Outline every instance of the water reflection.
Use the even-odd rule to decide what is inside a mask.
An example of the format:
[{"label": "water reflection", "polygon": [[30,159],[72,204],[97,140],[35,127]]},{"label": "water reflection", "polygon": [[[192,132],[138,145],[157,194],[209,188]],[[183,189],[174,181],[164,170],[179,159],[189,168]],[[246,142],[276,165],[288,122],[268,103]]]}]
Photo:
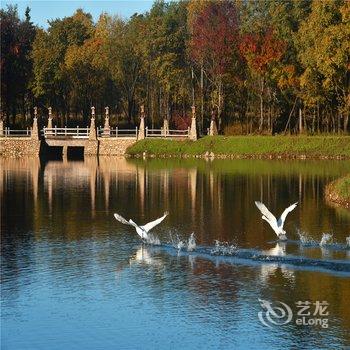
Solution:
[{"label": "water reflection", "polygon": [[[289,268],[291,267],[286,267],[282,265],[276,264],[262,264],[261,267],[261,275],[260,273],[261,282],[265,284],[267,283],[269,278],[279,273],[290,283],[294,283],[295,277],[294,271]],[[268,255],[275,256],[286,256],[287,252],[287,242],[276,242],[276,245],[272,248],[265,250],[264,253]]]},{"label": "water reflection", "polygon": [[[136,344],[142,344],[144,348],[177,347],[178,335],[182,336],[181,347],[214,348],[253,347],[276,342],[285,348],[343,348],[350,344],[349,279],[334,274],[293,269],[289,266],[258,263],[248,266],[224,262],[219,256],[208,260],[203,256],[141,245],[133,229],[116,223],[112,213],[117,212],[138,222],[148,222],[168,208],[170,215],[154,232],[165,242],[176,236],[185,241],[193,231],[199,245],[212,245],[215,240],[261,251],[272,256],[302,255],[322,259],[348,259],[349,250],[336,250],[326,246],[305,247],[299,244],[270,242],[276,237],[254,206],[254,200],[261,200],[274,212],[281,212],[290,203],[299,201],[301,205],[289,216],[285,227],[291,238],[298,240],[297,231],[301,230],[316,242],[320,242],[323,232],[333,233],[334,243],[344,243],[350,232],[350,216],[348,211],[328,205],[323,199],[323,188],[326,183],[350,171],[350,163],[345,161],[302,162],[266,161],[138,160],[96,157],[79,161],[41,161],[37,159],[0,159],[0,184],[2,241],[1,245],[3,317],[7,325],[3,331],[7,348],[24,348],[21,338],[37,349],[57,348],[59,344],[69,348],[116,348],[137,348]],[[256,314],[260,309],[258,298],[283,301],[291,305],[300,300],[327,300],[330,305],[330,329],[308,328],[290,325],[272,332],[259,324]],[[91,330],[84,338],[76,335],[86,333],[86,328]]]},{"label": "water reflection", "polygon": [[[344,241],[350,230],[350,212],[340,208],[334,208],[325,203],[323,197],[323,188],[326,183],[350,170],[350,162],[311,162],[253,161],[249,160],[223,161],[218,160],[212,162],[184,160],[152,160],[148,161],[120,159],[116,158],[86,158],[84,162],[67,162],[53,161],[40,163],[39,159],[1,159],[1,196],[6,204],[4,213],[12,216],[22,208],[15,208],[17,200],[8,200],[9,196],[15,199],[33,197],[25,203],[31,206],[34,213],[30,218],[37,227],[42,226],[51,214],[60,216],[67,225],[71,226],[71,234],[79,234],[81,222],[80,218],[82,210],[88,226],[97,215],[104,213],[108,218],[113,210],[119,211],[142,222],[168,208],[178,229],[187,232],[195,231],[200,243],[212,243],[214,239],[229,241],[236,239],[248,246],[262,245],[269,237],[275,238],[267,224],[260,222],[258,212],[254,206],[254,200],[262,200],[277,213],[292,201],[299,201],[300,205],[291,215],[286,224],[286,229],[295,239],[297,228],[316,239],[321,239],[323,232],[332,232],[336,240]],[[23,184],[12,191],[12,181]],[[5,225],[11,225],[11,220],[6,220]]]}]

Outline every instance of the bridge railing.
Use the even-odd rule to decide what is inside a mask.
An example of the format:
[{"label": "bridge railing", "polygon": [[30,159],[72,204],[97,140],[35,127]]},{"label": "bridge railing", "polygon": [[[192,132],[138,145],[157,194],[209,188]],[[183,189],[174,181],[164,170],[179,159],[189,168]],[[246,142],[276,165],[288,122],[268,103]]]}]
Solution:
[{"label": "bridge railing", "polygon": [[133,138],[137,138],[138,133],[138,129],[137,127],[133,129],[121,129],[117,127],[115,128],[106,129],[99,127],[97,131],[99,137],[111,137],[120,138],[124,137]]},{"label": "bridge railing", "polygon": [[145,136],[151,138],[188,138],[190,134],[190,129],[182,130],[169,129],[166,133],[163,129],[149,129],[147,126],[145,129]]},{"label": "bridge railing", "polygon": [[32,132],[31,129],[28,128],[24,130],[12,129],[8,128],[6,128],[0,131],[0,137],[30,137]]},{"label": "bridge railing", "polygon": [[89,138],[89,136],[90,128],[81,128],[77,126],[76,128],[59,128],[55,127],[53,128],[48,128],[44,127],[42,131],[42,135],[46,138],[76,138]]}]

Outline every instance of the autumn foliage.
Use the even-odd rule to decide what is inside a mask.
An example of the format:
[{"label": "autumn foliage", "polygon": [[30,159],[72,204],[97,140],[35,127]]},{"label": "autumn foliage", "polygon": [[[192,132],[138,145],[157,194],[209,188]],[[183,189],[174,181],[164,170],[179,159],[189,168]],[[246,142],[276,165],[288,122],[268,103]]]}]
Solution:
[{"label": "autumn foliage", "polygon": [[264,74],[267,70],[269,66],[272,62],[279,61],[282,57],[286,49],[286,45],[284,41],[277,39],[273,32],[273,28],[268,28],[265,33],[252,33],[243,35],[239,45],[239,49],[241,54],[247,62],[250,67],[259,74]]},{"label": "autumn foliage", "polygon": [[90,115],[90,106],[95,105],[97,122],[102,125],[105,105],[110,107],[110,122],[112,127],[138,124],[140,107],[144,104],[148,126],[160,127],[166,117],[172,126],[183,130],[190,124],[191,108],[195,104],[199,135],[206,132],[214,113],[220,133],[232,127],[235,132],[273,134],[282,132],[297,133],[346,133],[350,131],[350,75],[349,71],[350,29],[349,22],[350,2],[345,0],[298,0],[268,1],[246,0],[187,0],[183,1],[155,1],[149,11],[132,15],[128,20],[111,13],[102,13],[97,20],[80,8],[70,16],[49,21],[47,28],[39,28],[31,21],[29,8],[22,17],[15,5],[0,9],[1,31],[1,113],[7,126],[26,127],[30,125],[34,105],[39,106],[39,113],[45,117],[50,105],[53,109],[57,125],[86,125]]},{"label": "autumn foliage", "polygon": [[212,74],[224,74],[232,58],[232,52],[237,44],[238,32],[238,25],[236,8],[233,2],[228,1],[216,2],[210,2],[207,3],[195,17],[193,22],[191,42],[190,43],[190,53],[193,59],[198,63],[207,64]]}]

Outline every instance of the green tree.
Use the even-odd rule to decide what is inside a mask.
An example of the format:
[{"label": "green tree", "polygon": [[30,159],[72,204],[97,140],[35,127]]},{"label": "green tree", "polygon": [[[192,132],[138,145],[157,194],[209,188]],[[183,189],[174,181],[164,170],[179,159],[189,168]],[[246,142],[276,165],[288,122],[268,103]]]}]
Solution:
[{"label": "green tree", "polygon": [[325,0],[323,1],[313,1],[311,14],[303,21],[298,34],[299,57],[304,69],[301,79],[301,83],[303,88],[303,97],[305,104],[312,107],[316,105],[319,109],[320,104],[327,108],[329,112],[325,115],[324,126],[327,132],[339,130],[341,128],[346,132],[348,128],[349,108],[349,92],[350,74],[349,70],[350,60],[350,6],[349,2],[341,0]]},{"label": "green tree", "polygon": [[108,32],[107,27],[112,18],[102,13],[95,27],[93,35],[84,41],[83,45],[72,45],[68,47],[65,56],[65,68],[69,77],[69,85],[70,89],[69,98],[69,104],[72,109],[82,114],[85,119],[90,115],[90,107],[95,106],[99,110],[103,110],[105,105],[110,105],[113,101],[115,89],[108,70],[108,62],[105,53],[105,48],[108,38]]},{"label": "green tree", "polygon": [[27,7],[25,14],[25,19],[21,20],[18,15],[17,7],[9,6],[5,9],[0,9],[1,31],[1,111],[9,124],[12,115],[12,123],[15,123],[15,119],[18,112],[25,115],[29,107],[32,103],[31,92],[29,88],[29,84],[32,77],[32,61],[30,55],[36,30],[30,19],[30,11]]},{"label": "green tree", "polygon": [[135,95],[137,86],[140,82],[142,73],[142,57],[141,42],[143,39],[143,16],[134,15],[128,23],[118,17],[112,19],[108,27],[108,39],[105,47],[108,63],[108,68],[111,74],[113,80],[117,87],[121,91],[122,99],[122,109],[129,123],[133,121],[137,108],[136,109]]},{"label": "green tree", "polygon": [[189,62],[187,54],[187,42],[188,38],[187,21],[187,7],[185,2],[172,3],[156,2],[148,15],[146,20],[145,55],[144,62],[146,70],[147,82],[147,100],[148,110],[152,117],[152,121],[165,118],[170,119],[171,114],[180,115],[184,116],[190,103],[190,86],[191,72],[189,68]]},{"label": "green tree", "polygon": [[70,76],[65,63],[66,54],[68,49],[73,46],[82,46],[85,40],[89,39],[93,34],[94,28],[91,15],[85,13],[81,10],[77,10],[73,16],[54,20],[49,23],[50,25],[47,31],[39,30],[37,34],[33,45],[34,75],[34,79],[32,88],[35,96],[47,107],[51,106],[62,114],[67,117],[70,111],[69,104],[71,93],[71,85]]}]

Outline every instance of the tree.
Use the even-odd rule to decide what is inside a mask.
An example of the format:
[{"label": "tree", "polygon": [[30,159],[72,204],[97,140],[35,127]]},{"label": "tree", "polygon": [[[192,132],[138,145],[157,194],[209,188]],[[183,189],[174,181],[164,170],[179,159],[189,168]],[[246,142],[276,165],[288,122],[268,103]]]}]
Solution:
[{"label": "tree", "polygon": [[[186,106],[189,107],[190,92],[190,75],[189,64],[186,49],[186,44],[188,39],[187,20],[187,12],[186,3],[182,2],[166,4],[163,2],[156,2],[152,8],[147,19],[146,26],[144,61],[147,77],[147,99],[148,109],[152,117],[153,123],[156,115],[161,119],[165,118],[169,119],[172,113],[185,115]],[[182,109],[181,113],[178,111]]]},{"label": "tree", "polygon": [[49,23],[50,25],[48,31],[39,30],[35,38],[32,55],[34,62],[34,79],[32,87],[35,97],[39,99],[46,107],[51,106],[58,111],[67,117],[69,113],[69,103],[71,94],[70,77],[65,61],[67,51],[71,47],[83,45],[85,40],[89,39],[93,34],[94,29],[91,15],[83,12],[82,10],[77,10],[73,16],[54,20]]},{"label": "tree", "polygon": [[216,2],[212,1],[208,1],[200,11],[193,19],[191,32],[190,51],[193,59],[199,66],[203,68],[213,87],[211,92],[212,96],[212,106],[216,108],[219,121],[219,128],[221,123],[221,115],[224,103],[224,89],[223,82],[224,76],[230,64],[232,64],[232,60],[238,41],[238,25],[236,8],[233,2],[227,1]]},{"label": "tree", "polygon": [[135,95],[137,87],[141,77],[142,59],[141,43],[143,38],[143,15],[134,15],[128,23],[118,17],[113,18],[108,27],[108,37],[106,45],[106,53],[108,61],[108,67],[113,80],[117,86],[122,92],[122,108],[130,124],[136,112]]},{"label": "tree", "polygon": [[101,110],[107,105],[112,104],[115,93],[115,88],[110,78],[108,67],[108,63],[106,55],[106,46],[108,38],[108,26],[111,19],[108,15],[102,14],[99,19],[95,27],[94,32],[90,38],[86,39],[82,45],[72,45],[68,47],[65,57],[65,68],[69,77],[70,86],[69,101],[70,106],[77,111],[82,111],[83,116],[86,117],[90,114],[90,106],[100,107]]},{"label": "tree", "polygon": [[258,80],[260,101],[260,116],[259,131],[262,131],[264,122],[264,94],[266,87],[266,82],[268,70],[270,69],[272,64],[280,60],[285,50],[285,45],[283,41],[277,39],[274,34],[272,28],[268,28],[265,32],[248,34],[244,35],[240,44],[240,51],[245,59],[253,77],[257,77]]},{"label": "tree", "polygon": [[326,119],[326,128],[329,133],[332,118],[333,132],[337,128],[341,128],[341,120],[343,120],[342,128],[346,132],[348,128],[350,105],[349,84],[350,86],[350,59],[349,55],[350,49],[350,6],[349,2],[340,0],[337,1],[329,0],[323,1],[313,1],[310,14],[303,22],[298,33],[299,57],[304,69],[301,79],[304,94],[303,97],[305,104],[312,107],[321,104],[330,106],[336,106],[335,111],[338,115],[338,121],[332,115],[328,115]]},{"label": "tree", "polygon": [[15,118],[19,110],[24,116],[31,102],[31,93],[29,88],[29,84],[32,77],[32,61],[30,55],[35,34],[36,29],[30,20],[30,12],[29,8],[26,9],[24,21],[19,19],[18,14],[17,7],[8,6],[6,10],[0,9],[1,31],[1,110],[8,122],[11,115],[12,117],[12,122],[15,123]]},{"label": "tree", "polygon": [[336,132],[349,130],[350,2],[343,0],[287,0],[281,1],[257,0],[187,0],[172,2],[156,0],[148,13],[132,15],[128,20],[104,14],[95,23],[90,14],[78,9],[72,16],[50,21],[47,30],[35,28],[31,22],[28,9],[23,20],[19,18],[16,7],[0,10],[1,22],[1,110],[8,120],[17,123],[33,104],[43,107],[52,106],[56,113],[72,121],[83,119],[85,125],[92,104],[96,107],[97,116],[106,104],[111,107],[111,121],[123,119],[129,124],[135,123],[140,105],[144,105],[153,126],[159,126],[165,117],[174,125],[186,127],[190,116],[190,105],[199,106],[199,132],[205,130],[212,115],[218,118],[220,131],[236,133],[269,132]]}]

